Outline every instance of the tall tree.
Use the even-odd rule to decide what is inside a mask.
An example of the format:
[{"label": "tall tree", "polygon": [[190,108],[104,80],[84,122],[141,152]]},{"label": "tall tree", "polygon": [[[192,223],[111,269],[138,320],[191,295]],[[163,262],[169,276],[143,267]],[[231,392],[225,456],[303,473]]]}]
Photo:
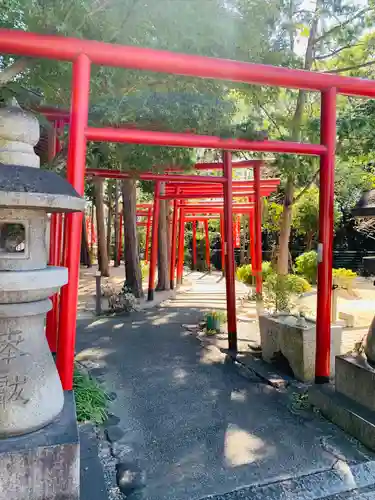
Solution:
[{"label": "tall tree", "polygon": [[[160,200],[160,206],[158,226],[158,280],[156,290],[167,290],[170,288],[169,269],[169,250],[168,252],[169,244],[169,221],[168,200]],[[165,184],[163,183],[160,191],[163,195],[165,191]]]},{"label": "tall tree", "polygon": [[138,248],[138,239],[136,223],[136,181],[133,179],[124,179],[122,183],[123,211],[124,235],[125,246],[124,250],[125,268],[126,277],[125,284],[131,291],[138,298],[143,297],[142,280]]},{"label": "tall tree", "polygon": [[[282,65],[312,70],[328,67],[331,61],[346,50],[357,43],[363,31],[370,8],[366,5],[342,0],[315,0],[307,4],[302,0],[284,0],[280,4],[282,14],[274,35],[274,43],[280,50]],[[319,129],[312,131],[309,125],[309,120],[319,115],[319,101],[316,94],[310,94],[303,91],[298,92],[280,89],[272,89],[261,95],[252,92],[248,98],[253,107],[252,116],[257,112],[257,119],[262,116],[272,138],[315,142],[319,139]],[[283,275],[288,272],[290,230],[291,230],[293,204],[298,200],[297,188],[310,185],[318,179],[318,166],[315,159],[292,157],[288,155],[279,155],[276,160],[276,165],[284,182],[281,188],[284,195],[283,204],[283,211],[280,221],[278,265],[278,272]]]},{"label": "tall tree", "polygon": [[97,225],[98,253],[98,263],[100,272],[102,276],[109,277],[109,265],[107,248],[105,225],[104,203],[103,194],[103,178],[95,178],[93,182],[94,186],[94,198],[96,211]]}]

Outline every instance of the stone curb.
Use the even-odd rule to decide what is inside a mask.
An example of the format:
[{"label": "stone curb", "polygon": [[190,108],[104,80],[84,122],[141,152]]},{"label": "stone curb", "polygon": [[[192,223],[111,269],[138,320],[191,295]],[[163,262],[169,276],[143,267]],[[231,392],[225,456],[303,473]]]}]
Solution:
[{"label": "stone curb", "polygon": [[237,365],[241,366],[241,370],[246,370],[253,374],[257,375],[261,379],[271,386],[278,389],[284,389],[288,387],[291,383],[291,379],[287,376],[280,373],[274,370],[272,366],[261,359],[251,355],[249,353],[246,357],[239,355],[234,356],[233,358]]},{"label": "stone curb", "polygon": [[308,475],[299,478],[289,477],[284,477],[270,483],[262,484],[255,486],[244,487],[237,490],[220,495],[212,495],[203,497],[199,500],[243,500],[247,499],[256,500],[272,499],[273,500],[316,500],[321,499],[371,486],[375,485],[375,461],[366,462],[358,464],[351,465],[344,461],[338,460],[330,469],[317,471]]}]

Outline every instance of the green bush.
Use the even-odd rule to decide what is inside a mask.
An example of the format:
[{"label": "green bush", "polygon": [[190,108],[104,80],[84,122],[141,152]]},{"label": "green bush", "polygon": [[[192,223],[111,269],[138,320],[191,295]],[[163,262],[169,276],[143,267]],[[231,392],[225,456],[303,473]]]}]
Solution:
[{"label": "green bush", "polygon": [[264,261],[263,263],[262,261],[262,278],[264,282],[269,276],[275,272],[272,266],[272,263],[268,261]]},{"label": "green bush", "polygon": [[292,293],[299,295],[300,295],[311,290],[312,288],[311,284],[303,277],[294,274],[290,274],[286,276]]},{"label": "green bush", "polygon": [[[252,275],[252,268],[251,264],[246,264],[248,265],[239,266],[236,271],[237,279],[242,282],[249,285],[255,285],[255,276]],[[274,273],[271,262],[265,261],[262,264],[262,280],[265,281],[270,275]]]},{"label": "green bush", "polygon": [[355,278],[358,277],[356,273],[349,269],[340,268],[338,269],[333,269],[332,272],[333,280],[333,284],[339,288],[347,290],[351,292],[353,288]]},{"label": "green bush", "polygon": [[302,254],[296,258],[295,263],[295,272],[299,275],[303,276],[309,283],[315,284],[317,279],[317,251],[310,251]]},{"label": "green bush", "polygon": [[253,280],[252,273],[252,268],[251,264],[246,264],[248,265],[243,265],[238,267],[236,271],[236,275],[238,280],[246,284],[252,284],[252,278]]},{"label": "green bush", "polygon": [[290,312],[290,311],[294,305],[293,299],[298,296],[312,289],[311,286],[303,277],[292,274],[284,276],[273,273],[268,276],[264,283],[264,301],[267,307],[271,308],[278,312]]}]

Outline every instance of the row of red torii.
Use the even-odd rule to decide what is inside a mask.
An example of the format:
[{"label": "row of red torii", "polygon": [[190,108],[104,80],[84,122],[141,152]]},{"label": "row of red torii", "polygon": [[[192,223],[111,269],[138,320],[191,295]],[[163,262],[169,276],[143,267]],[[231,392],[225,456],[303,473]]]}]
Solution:
[{"label": "row of red torii", "polygon": [[[210,265],[208,229],[208,222],[210,218],[220,217],[220,222],[222,249],[221,255],[223,272],[226,277],[227,297],[235,294],[234,269],[234,249],[232,234],[234,214],[249,214],[249,229],[252,272],[255,277],[257,294],[262,294],[262,231],[261,224],[262,198],[271,194],[280,183],[280,178],[261,179],[261,168],[264,162],[257,159],[232,162],[230,157],[230,170],[253,168],[253,180],[232,181],[232,199],[231,232],[227,235],[224,215],[225,199],[223,195],[223,184],[214,183],[216,176],[196,176],[172,175],[182,170],[175,167],[166,169],[167,177],[152,173],[141,174],[140,179],[155,180],[154,200],[152,204],[137,204],[136,216],[147,216],[146,242],[145,247],[148,254],[151,221],[152,227],[151,248],[148,293],[148,300],[152,301],[154,297],[158,249],[158,228],[160,200],[173,201],[173,210],[171,238],[170,281],[171,289],[175,284],[177,245],[178,239],[178,252],[176,284],[181,285],[183,276],[185,237],[185,222],[193,221],[193,263],[196,258],[196,220],[205,221],[206,239],[206,264]],[[48,160],[52,160],[62,147],[60,138],[63,134],[65,126],[71,122],[70,112],[56,108],[41,107],[37,110],[51,122],[48,139]],[[57,265],[66,261],[66,245],[63,237],[66,233],[64,229],[64,219],[62,214],[52,214],[51,219],[49,265]],[[60,332],[59,320],[61,316],[59,296],[55,294],[52,298],[52,309],[47,313],[46,334],[51,351],[57,352]],[[127,179],[130,175],[118,170],[94,168],[86,168],[85,176],[112,179]],[[227,307],[228,317],[228,329],[231,320],[231,333],[228,337],[229,349],[233,352],[237,352],[237,331],[235,301],[233,307]],[[196,163],[194,167],[195,172],[219,170],[223,171],[225,162]],[[120,215],[119,234],[119,246],[117,250],[122,255],[122,219]],[[233,203],[234,199],[248,199],[247,203]],[[233,270],[226,267],[233,260]],[[193,200],[199,201],[199,204],[188,203]],[[229,282],[229,272],[233,281]],[[233,258],[226,258],[228,254]]]},{"label": "row of red torii", "polygon": [[[208,219],[220,218],[220,228],[222,248],[221,256],[223,273],[225,274],[227,248],[225,248],[225,241],[231,240],[233,253],[233,239],[225,236],[223,186],[212,183],[200,183],[201,176],[197,176],[189,181],[159,181],[160,175],[148,173],[140,176],[155,179],[154,203],[142,203],[137,205],[136,217],[147,216],[147,223],[140,222],[136,225],[146,225],[145,260],[148,261],[149,240],[152,221],[152,231],[148,294],[148,300],[152,301],[154,297],[158,249],[158,228],[160,200],[173,201],[173,215],[171,221],[170,285],[173,290],[175,283],[177,254],[177,285],[182,284],[185,241],[184,235],[186,222],[193,222],[193,266],[196,261],[196,220],[205,222],[206,244],[206,265],[210,266],[210,255],[208,231]],[[262,294],[262,235],[261,222],[262,198],[271,194],[280,183],[280,179],[276,178],[261,180],[260,169],[263,164],[263,160],[247,160],[232,163],[232,169],[253,168],[253,180],[232,181],[232,199],[247,199],[247,203],[232,203],[232,214],[249,214],[249,235],[252,272],[255,277],[257,294]],[[53,214],[51,220],[49,265],[57,265],[66,258],[60,254],[67,248],[63,243],[63,214]],[[61,146],[58,136],[62,131],[68,114],[58,109],[39,109],[52,122],[48,143],[48,156],[51,160]],[[53,306],[47,315],[46,334],[51,350],[56,353],[59,328],[59,301],[57,293],[52,299]],[[111,179],[121,179],[128,178],[129,174],[116,170],[86,168],[87,177],[97,177]],[[223,170],[223,163],[197,163],[194,168],[197,171]],[[237,351],[237,339],[236,326],[233,326],[233,334],[229,340],[229,346],[232,351]],[[122,218],[120,214],[118,253],[122,255]],[[196,199],[200,204],[194,204],[187,202]],[[179,172],[175,167],[168,172]],[[65,114],[65,121],[61,118]],[[160,192],[163,184],[163,193]]]},{"label": "row of red torii", "polygon": [[[86,147],[88,141],[102,141],[174,147],[217,149],[223,151],[223,173],[221,177],[199,175],[199,184],[222,186],[225,245],[225,260],[229,345],[234,347],[236,335],[236,320],[234,282],[234,259],[232,233],[233,199],[232,156],[231,151],[245,151],[319,156],[320,160],[320,190],[318,256],[318,284],[315,379],[316,383],[328,383],[330,373],[331,304],[332,290],[332,262],[335,152],[336,148],[336,99],[338,94],[375,98],[375,81],[314,72],[163,51],[132,46],[124,46],[95,41],[49,35],[43,35],[15,30],[0,29],[0,52],[6,54],[65,61],[73,63],[71,98],[71,107],[67,179],[79,194],[83,195],[86,170]],[[123,128],[99,127],[88,126],[91,65],[99,65],[193,77],[215,79],[258,85],[273,86],[319,92],[321,96],[321,135],[319,144],[288,141],[255,141],[198,135],[187,133],[161,132]],[[69,282],[61,289],[60,300],[59,330],[56,362],[64,390],[72,390],[76,330],[82,214],[76,213],[66,215],[64,235],[65,244],[64,263],[69,272]],[[161,175],[145,174],[142,179],[164,182],[197,182],[196,176],[191,176],[165,173]],[[255,213],[260,202],[260,197],[255,200]]]},{"label": "row of red torii", "polygon": [[[183,271],[184,257],[184,234],[185,222],[193,222],[193,266],[196,262],[196,227],[195,222],[199,220],[205,222],[206,242],[206,265],[210,264],[208,237],[208,219],[220,218],[222,248],[224,248],[225,237],[223,211],[224,211],[223,188],[214,184],[200,184],[198,175],[195,182],[165,182],[163,187],[164,193],[160,194],[160,181],[156,181],[153,205],[149,203],[138,204],[136,215],[140,217],[147,217],[147,222],[139,222],[138,225],[146,225],[145,260],[148,261],[148,252],[151,221],[156,221],[152,226],[152,237],[148,294],[148,300],[153,300],[154,292],[157,252],[157,237],[160,200],[173,201],[173,215],[171,221],[171,247],[170,280],[171,288],[174,288],[177,247],[178,240],[177,284],[181,284]],[[260,179],[261,160],[249,160],[232,163],[233,169],[242,168],[254,168],[254,180],[240,181],[233,181],[233,199],[246,198],[247,203],[233,203],[232,214],[249,214],[249,223],[251,259],[254,277],[256,275],[256,293],[262,293],[261,267],[262,263],[261,208],[261,198],[270,195],[280,183],[280,179]],[[114,171],[88,168],[86,174],[100,177],[120,179],[128,176],[118,171]],[[195,165],[195,170],[206,170],[223,169],[223,163],[199,163]],[[225,270],[225,252],[222,251],[222,269]],[[200,203],[194,204],[187,202],[196,199]],[[260,203],[255,203],[258,198]],[[119,242],[123,239],[120,235]]]}]

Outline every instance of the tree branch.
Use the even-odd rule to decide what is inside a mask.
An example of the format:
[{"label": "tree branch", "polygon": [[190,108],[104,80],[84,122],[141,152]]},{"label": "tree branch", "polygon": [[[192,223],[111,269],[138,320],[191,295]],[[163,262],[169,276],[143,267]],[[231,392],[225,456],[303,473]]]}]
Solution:
[{"label": "tree branch", "polygon": [[281,137],[283,137],[283,134],[278,124],[266,109],[261,103],[259,98],[255,96],[256,99],[260,108],[268,118],[273,124],[278,131]]},{"label": "tree branch", "polygon": [[342,68],[338,68],[331,70],[324,71],[321,73],[330,73],[335,74],[344,72],[365,67],[369,67],[370,66],[375,65],[375,61],[373,60],[374,61],[369,61],[365,63],[360,64],[346,67]]},{"label": "tree branch", "polygon": [[328,36],[332,35],[335,31],[339,30],[353,22],[356,19],[360,17],[371,10],[371,9],[372,8],[368,7],[361,10],[355,14],[355,15],[339,24],[336,25],[327,31],[325,32],[320,36],[316,38],[315,37],[314,44],[315,44],[323,40]]},{"label": "tree branch", "polygon": [[29,59],[25,58],[20,58],[15,61],[12,65],[8,67],[4,70],[0,72],[0,87],[3,87],[21,73],[25,71],[32,63]]},{"label": "tree branch", "polygon": [[362,43],[357,43],[353,44],[348,44],[337,49],[333,51],[328,54],[321,55],[317,56],[315,56],[315,60],[323,60],[334,56],[335,55],[339,54],[342,50],[353,48],[364,44]]},{"label": "tree branch", "polygon": [[119,28],[114,34],[109,41],[109,43],[111,43],[115,42],[116,39],[121,30],[124,28],[131,16],[139,0],[133,0],[133,2],[124,18],[121,23]]},{"label": "tree branch", "polygon": [[296,197],[294,197],[292,204],[295,204],[305,193],[312,185],[315,181],[318,176],[320,169],[318,169],[314,174],[310,181],[308,183],[298,194]]}]

